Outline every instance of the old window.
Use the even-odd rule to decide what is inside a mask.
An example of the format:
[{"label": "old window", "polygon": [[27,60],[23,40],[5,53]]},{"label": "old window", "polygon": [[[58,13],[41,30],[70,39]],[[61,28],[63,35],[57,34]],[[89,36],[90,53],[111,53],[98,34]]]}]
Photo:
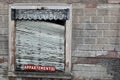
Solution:
[{"label": "old window", "polygon": [[[9,66],[9,76],[18,77],[16,76],[22,77],[26,77],[26,75],[31,75],[34,77],[42,77],[43,73],[45,74],[52,73],[47,76],[52,75],[55,77],[55,74],[61,74],[61,76],[65,76],[66,73],[69,74],[71,73],[71,28],[72,30],[71,23],[71,5],[67,4],[54,4],[55,5],[57,6],[52,6],[53,4],[21,4],[17,3],[19,4],[13,4],[11,5],[9,10],[10,14],[9,22]],[[36,73],[41,73],[37,76],[36,75]],[[35,75],[35,76],[33,75],[34,73]],[[23,74],[24,72],[24,76]]]}]

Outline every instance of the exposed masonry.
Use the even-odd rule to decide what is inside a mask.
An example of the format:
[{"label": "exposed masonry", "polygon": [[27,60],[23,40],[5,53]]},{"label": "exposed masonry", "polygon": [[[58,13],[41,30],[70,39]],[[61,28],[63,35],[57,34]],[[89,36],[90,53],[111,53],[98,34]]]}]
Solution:
[{"label": "exposed masonry", "polygon": [[[120,25],[119,14],[120,7],[119,5],[111,4],[99,4],[98,3],[97,8],[83,8],[86,6],[82,5],[80,9],[78,9],[78,5],[75,6],[73,10],[82,13],[80,14],[73,12],[73,51],[72,56],[73,70],[74,76],[77,78],[85,80],[90,79],[103,80],[105,79],[110,80],[110,79],[114,80],[118,80],[120,79],[118,75],[120,74],[119,67],[120,46],[118,45],[120,44],[119,39],[120,33],[119,29]],[[93,69],[92,72],[90,66],[91,66],[96,70],[94,71]],[[100,64],[102,67],[98,67]],[[86,69],[85,65],[86,66],[88,67]],[[105,68],[102,68],[103,66]],[[83,66],[84,64],[85,66]],[[92,66],[93,65],[95,66]],[[80,68],[77,68],[78,67]]]},{"label": "exposed masonry", "polygon": [[[45,3],[72,3],[73,7],[73,28],[72,35],[73,33],[72,52],[72,67],[73,65],[72,71],[75,80],[120,80],[119,73],[120,75],[120,68],[119,70],[120,64],[119,56],[120,58],[120,24],[120,5],[118,4],[107,4],[107,2],[107,0],[35,0],[0,0],[3,2],[0,2],[0,80],[8,80],[7,74],[8,56],[8,9],[8,3]],[[95,3],[93,4],[92,5],[92,1]],[[89,3],[89,6],[85,6],[88,5]],[[106,4],[102,4],[105,3],[106,3]],[[114,1],[116,0],[112,0]]]}]

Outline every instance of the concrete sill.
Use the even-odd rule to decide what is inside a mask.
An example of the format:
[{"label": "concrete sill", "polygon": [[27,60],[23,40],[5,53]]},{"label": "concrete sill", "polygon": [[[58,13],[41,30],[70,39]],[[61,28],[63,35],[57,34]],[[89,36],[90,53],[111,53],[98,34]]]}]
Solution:
[{"label": "concrete sill", "polygon": [[20,71],[16,71],[15,70],[14,75],[9,75],[9,77],[19,77],[23,78],[21,77],[28,78],[49,78],[53,79],[51,78],[56,79],[66,79],[71,80],[72,79],[72,75],[67,73],[61,73],[63,72],[59,73],[57,72],[53,73],[55,72],[51,73],[45,72],[47,73],[43,72],[45,73],[41,72],[43,73],[39,72],[28,72]]}]

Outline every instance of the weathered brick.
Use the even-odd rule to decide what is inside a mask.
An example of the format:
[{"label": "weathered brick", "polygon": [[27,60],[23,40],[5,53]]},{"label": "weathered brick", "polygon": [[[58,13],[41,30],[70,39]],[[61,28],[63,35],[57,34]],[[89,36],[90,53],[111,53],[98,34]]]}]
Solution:
[{"label": "weathered brick", "polygon": [[[117,53],[119,52],[116,52],[120,50],[117,49],[120,48],[120,47],[116,46],[115,50],[117,50],[115,51],[111,49],[112,50],[104,50],[104,45],[98,45],[100,46],[98,48],[96,44],[95,46],[99,49],[96,50],[95,48],[94,50],[92,49],[88,51],[77,50],[73,50],[72,55],[73,59],[74,59],[73,63],[74,63],[78,60],[76,59],[78,57],[83,58],[88,57],[92,58],[96,57],[97,58],[116,58],[116,55],[118,59],[118,54]],[[101,50],[100,48],[102,46]],[[75,56],[76,58],[74,58]]]},{"label": "weathered brick", "polygon": [[85,11],[85,16],[96,16],[96,9],[94,8],[86,8]]},{"label": "weathered brick", "polygon": [[8,9],[0,9],[0,15],[4,14],[5,15],[9,14],[8,13]]},{"label": "weathered brick", "polygon": [[79,35],[77,36],[82,37],[84,36],[84,30],[79,30]]},{"label": "weathered brick", "polygon": [[85,26],[85,30],[96,30],[96,24],[88,23],[86,23]]},{"label": "weathered brick", "polygon": [[3,26],[4,28],[8,28],[9,21],[7,20],[9,19],[8,15],[1,16],[3,17]]},{"label": "weathered brick", "polygon": [[1,44],[0,43],[0,48],[1,50],[4,49],[3,44],[3,42],[0,42]]},{"label": "weathered brick", "polygon": [[96,17],[91,17],[91,22],[94,23],[102,23],[103,21],[103,17],[99,17],[95,16]]},{"label": "weathered brick", "polygon": [[83,44],[84,42],[83,43],[83,38],[79,37],[75,37],[74,39],[73,37],[73,41],[72,39],[73,43],[78,44]]},{"label": "weathered brick", "polygon": [[117,23],[120,23],[120,17],[118,15],[117,18]]},{"label": "weathered brick", "polygon": [[79,16],[78,18],[80,19],[78,19],[79,21],[77,22],[82,23],[90,23],[90,17],[86,16]]},{"label": "weathered brick", "polygon": [[[76,49],[76,44],[72,41],[72,44],[71,44],[72,45],[72,50],[71,50],[72,52],[76,52],[78,50]],[[72,39],[73,40],[73,39]]]},{"label": "weathered brick", "polygon": [[109,30],[109,24],[108,24],[100,23],[102,24],[97,24],[97,30]]},{"label": "weathered brick", "polygon": [[[95,58],[79,58],[75,60],[79,60],[80,62],[83,62],[83,64],[73,64],[73,66],[76,66],[77,67],[77,66],[81,66],[84,65],[84,67],[81,67],[82,69],[79,70],[73,70],[73,72],[76,71],[75,73],[77,74],[74,74],[74,76],[78,77],[78,78],[85,77],[86,78],[86,77],[89,78],[91,80],[91,78],[92,78],[92,80],[113,80],[114,77],[114,80],[117,80],[117,78],[119,78],[119,75],[118,72],[119,72],[119,62],[120,62],[120,60],[119,59],[107,58],[106,59],[105,58],[96,58],[96,59]],[[94,70],[93,71],[89,71],[89,69],[86,69],[86,70],[88,70],[88,71],[84,71],[85,69],[84,69],[86,66],[89,66],[89,68],[92,67],[93,68],[93,67],[97,67],[96,65],[99,65],[99,68],[97,68],[98,70],[96,70],[96,68],[94,68],[95,69],[95,71]],[[90,76],[90,74],[89,75],[90,77],[88,77],[88,75],[86,73],[89,73],[89,72],[91,73],[91,72],[95,72],[96,74],[93,77],[92,75],[95,73],[92,73],[91,76]],[[89,63],[93,63],[93,62],[98,64],[87,64],[89,62]],[[84,71],[83,74],[78,74],[79,72],[82,73],[82,71]],[[105,71],[102,71],[102,70],[105,70]],[[84,72],[87,72],[84,74]],[[79,69],[78,67],[77,69]],[[116,74],[116,72],[118,73]],[[116,76],[113,75],[116,75]],[[102,65],[100,66],[100,65]],[[86,64],[85,63],[86,63]],[[77,75],[78,74],[78,75]],[[103,75],[104,74],[104,75]],[[91,76],[92,76],[92,77]],[[104,77],[103,77],[104,76]],[[117,77],[116,77],[117,76]]]},{"label": "weathered brick", "polygon": [[104,22],[107,23],[117,23],[118,21],[117,17],[104,17]]},{"label": "weathered brick", "polygon": [[106,30],[103,32],[103,36],[108,37],[114,37],[119,36],[119,32],[116,30]]},{"label": "weathered brick", "polygon": [[0,9],[8,9],[9,6],[8,5],[6,2],[6,0],[2,0],[1,2],[0,0]]},{"label": "weathered brick", "polygon": [[84,38],[84,39],[85,42],[83,43],[88,44],[95,44],[96,43],[96,39],[94,38],[88,37],[90,38]]},{"label": "weathered brick", "polygon": [[76,2],[83,3],[83,0],[67,0],[72,3],[78,3]]},{"label": "weathered brick", "polygon": [[8,41],[8,36],[6,35],[0,35],[0,41]]},{"label": "weathered brick", "polygon": [[77,3],[72,3],[72,8],[75,9],[85,8],[85,4]]},{"label": "weathered brick", "polygon": [[96,8],[98,3],[97,4],[97,0],[90,0],[86,2],[85,1],[86,7],[87,8]]},{"label": "weathered brick", "polygon": [[0,35],[8,35],[8,28],[0,28]]},{"label": "weathered brick", "polygon": [[98,30],[85,30],[83,35],[85,36],[83,37],[102,37],[102,31]]},{"label": "weathered brick", "polygon": [[[91,80],[91,78],[95,79],[93,78],[97,79],[96,78],[99,80],[99,79],[104,80],[105,79],[109,80],[112,79],[112,75],[111,77],[108,73],[107,75],[107,72],[100,72],[86,71],[73,71],[74,77],[78,77],[78,79],[76,80],[83,80],[81,79],[86,80],[90,80],[89,79]],[[88,79],[86,79],[86,78],[87,78]]]},{"label": "weathered brick", "polygon": [[79,32],[76,32],[76,30],[72,30],[72,36],[75,37],[79,36]]},{"label": "weathered brick", "polygon": [[[69,1],[67,0],[54,0],[54,2],[59,3],[67,3]],[[51,0],[50,1],[46,1],[47,3],[53,1]]]},{"label": "weathered brick", "polygon": [[91,47],[91,51],[99,51],[103,50],[104,46],[102,43],[102,45],[100,44],[93,44],[89,47]]},{"label": "weathered brick", "polygon": [[80,23],[82,24],[79,23],[77,24],[73,24],[73,28],[75,29],[82,30],[85,28],[85,24]]},{"label": "weathered brick", "polygon": [[[0,49],[0,54],[7,54],[8,56],[8,49]],[[8,46],[7,45],[7,47],[8,47]]]},{"label": "weathered brick", "polygon": [[[109,73],[108,75],[107,72],[103,71],[105,72],[101,72],[87,71],[73,71],[74,76],[79,78],[79,80],[84,79],[82,80],[89,80],[90,79],[91,80],[91,77],[96,79],[97,78],[99,80],[99,79],[104,80],[105,79],[110,80],[111,77],[112,79],[112,76],[110,77]],[[87,78],[88,79],[86,79],[86,78]]]},{"label": "weathered brick", "polygon": [[[2,24],[2,28],[7,28],[8,28],[8,23],[7,22]],[[6,31],[5,34],[9,34],[8,33],[7,29],[6,29],[7,33]]]},{"label": "weathered brick", "polygon": [[84,45],[80,44],[76,44],[76,48],[77,50],[81,50],[86,51],[91,50],[91,45],[87,44],[82,44]]},{"label": "weathered brick", "polygon": [[107,0],[68,0],[72,2],[70,3],[78,3],[76,2],[83,3],[87,3],[91,1],[92,2],[103,3],[107,3]]},{"label": "weathered brick", "polygon": [[115,45],[107,44],[109,45],[104,45],[104,46],[103,50],[108,51],[108,50],[112,50],[116,49],[116,45]]},{"label": "weathered brick", "polygon": [[85,31],[81,30],[73,30],[72,35],[75,37],[83,37],[84,33],[83,32]]},{"label": "weathered brick", "polygon": [[0,18],[0,22],[3,22],[3,19],[1,15]]},{"label": "weathered brick", "polygon": [[105,58],[105,57],[108,53],[108,51],[104,51],[104,45],[102,49],[95,52],[95,57],[98,58]]},{"label": "weathered brick", "polygon": [[100,4],[100,2],[103,3],[107,3],[108,0],[98,0],[99,2]]},{"label": "weathered brick", "polygon": [[113,16],[120,16],[120,8],[111,8],[110,10],[109,8],[110,15]]},{"label": "weathered brick", "polygon": [[116,37],[108,37],[109,43],[110,44],[111,44],[115,45],[116,43],[116,45],[120,43],[120,38],[118,37],[114,38]]},{"label": "weathered brick", "polygon": [[8,61],[8,57],[4,56],[0,56],[0,73],[4,74],[7,73],[7,67],[8,63],[7,65]]},{"label": "weathered brick", "polygon": [[72,52],[72,56],[79,57],[95,57],[96,53],[96,51],[85,51],[75,50]]},{"label": "weathered brick", "polygon": [[3,16],[4,15],[0,15],[0,24],[3,24],[4,23]]},{"label": "weathered brick", "polygon": [[71,62],[74,63],[77,61],[77,57],[71,57]]},{"label": "weathered brick", "polygon": [[64,3],[69,1],[67,0],[13,0],[10,2],[19,3]]},{"label": "weathered brick", "polygon": [[7,49],[8,49],[8,40],[3,40],[5,41],[0,41],[0,50],[4,49],[2,50]]},{"label": "weathered brick", "polygon": [[44,0],[11,0],[11,2],[18,3],[35,3],[39,1],[44,2]]},{"label": "weathered brick", "polygon": [[109,13],[108,9],[97,9],[97,15],[100,16],[105,16],[109,15]]},{"label": "weathered brick", "polygon": [[82,9],[73,9],[73,15],[79,14],[77,15],[82,16],[84,15],[84,10]]},{"label": "weathered brick", "polygon": [[107,69],[101,65],[89,65],[89,66],[81,64],[74,64],[73,66],[73,70],[80,71],[87,71],[100,72],[106,72]]},{"label": "weathered brick", "polygon": [[[116,46],[115,47],[114,49],[118,52],[120,52],[120,45],[117,45],[120,43],[116,44],[111,44]],[[117,59],[118,58],[120,58],[120,57],[118,57],[118,53],[117,55]]]},{"label": "weathered brick", "polygon": [[5,24],[1,22],[0,23],[0,28],[5,27],[3,25]]},{"label": "weathered brick", "polygon": [[73,15],[72,18],[73,19],[72,22],[76,24],[77,23],[78,25],[79,21],[79,15]]},{"label": "weathered brick", "polygon": [[118,23],[114,24],[110,24],[110,30],[120,30],[120,24]]},{"label": "weathered brick", "polygon": [[109,42],[108,38],[97,38],[97,44],[108,44]]},{"label": "weathered brick", "polygon": [[99,63],[99,59],[95,58],[86,58],[76,57],[75,61],[74,59],[74,64],[98,64]]}]

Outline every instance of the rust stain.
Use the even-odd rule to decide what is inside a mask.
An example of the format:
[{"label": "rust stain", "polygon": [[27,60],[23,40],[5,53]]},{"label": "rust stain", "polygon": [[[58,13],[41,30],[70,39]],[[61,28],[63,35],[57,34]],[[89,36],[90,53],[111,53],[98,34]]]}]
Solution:
[{"label": "rust stain", "polygon": [[77,64],[95,64],[99,63],[99,59],[95,58],[77,58],[76,62],[74,63]]}]

